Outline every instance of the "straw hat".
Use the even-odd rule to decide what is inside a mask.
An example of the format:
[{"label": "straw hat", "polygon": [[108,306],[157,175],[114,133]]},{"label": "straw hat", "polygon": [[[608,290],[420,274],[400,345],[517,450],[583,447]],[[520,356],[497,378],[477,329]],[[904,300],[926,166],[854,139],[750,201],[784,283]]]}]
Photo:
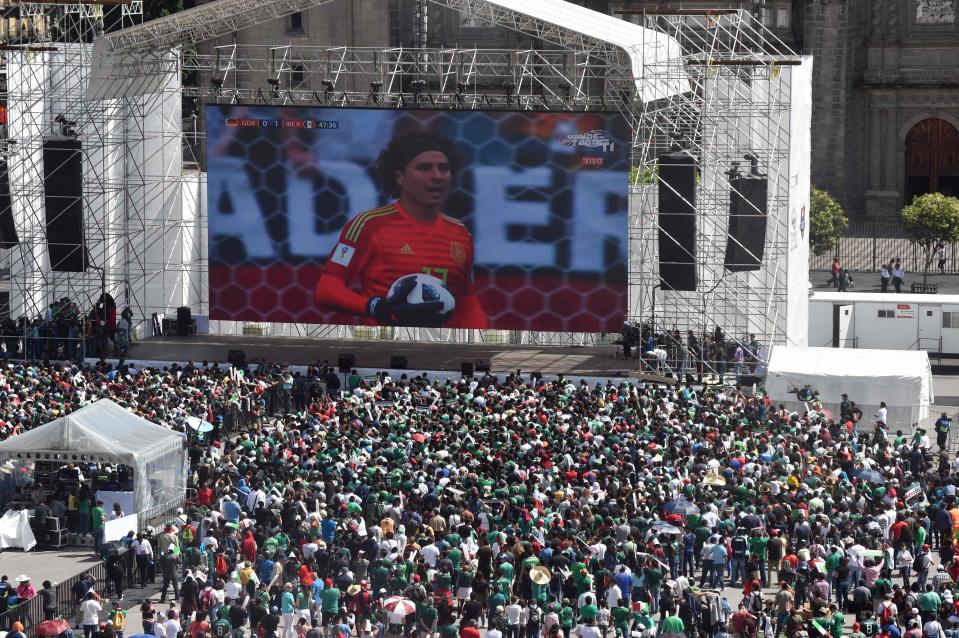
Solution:
[{"label": "straw hat", "polygon": [[530,578],[536,585],[545,585],[549,583],[551,579],[551,572],[546,566],[538,565],[530,569]]},{"label": "straw hat", "polygon": [[703,481],[705,485],[712,486],[726,486],[726,481],[724,477],[712,472],[708,472],[705,476]]},{"label": "straw hat", "polygon": [[15,578],[16,582],[26,582],[30,581],[30,577],[22,574]]},{"label": "straw hat", "polygon": [[358,584],[354,584],[349,586],[347,590],[347,594],[352,596],[357,594],[362,591],[362,587]]}]

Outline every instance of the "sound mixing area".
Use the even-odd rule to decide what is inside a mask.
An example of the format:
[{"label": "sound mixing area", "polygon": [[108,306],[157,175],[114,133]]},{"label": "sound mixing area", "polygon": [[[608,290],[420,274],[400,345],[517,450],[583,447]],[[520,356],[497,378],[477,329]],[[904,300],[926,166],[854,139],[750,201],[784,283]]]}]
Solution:
[{"label": "sound mixing area", "polygon": [[0,511],[27,511],[31,530],[39,547],[93,546],[93,530],[92,513],[98,501],[102,501],[105,517],[109,521],[135,512],[133,471],[129,466],[94,461],[78,454],[72,458],[53,458],[61,455],[37,453],[34,459],[25,458],[8,461],[1,467],[0,490]]}]

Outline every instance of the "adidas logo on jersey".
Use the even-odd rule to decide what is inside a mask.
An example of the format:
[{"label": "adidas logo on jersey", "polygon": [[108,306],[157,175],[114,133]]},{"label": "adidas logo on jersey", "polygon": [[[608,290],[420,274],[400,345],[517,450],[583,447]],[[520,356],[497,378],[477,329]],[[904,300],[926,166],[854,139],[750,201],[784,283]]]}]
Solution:
[{"label": "adidas logo on jersey", "polygon": [[402,248],[400,249],[400,253],[406,255],[410,255],[414,254],[414,252],[412,248],[411,248],[409,244],[404,244]]}]

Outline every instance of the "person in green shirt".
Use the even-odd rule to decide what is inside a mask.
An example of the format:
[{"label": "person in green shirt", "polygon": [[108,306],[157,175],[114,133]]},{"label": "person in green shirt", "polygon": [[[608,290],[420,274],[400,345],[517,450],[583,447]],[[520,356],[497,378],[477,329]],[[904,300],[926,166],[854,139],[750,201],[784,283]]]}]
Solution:
[{"label": "person in green shirt", "polygon": [[322,625],[325,627],[333,623],[339,612],[340,591],[337,587],[328,585],[320,593],[320,597],[322,617]]},{"label": "person in green shirt", "polygon": [[488,605],[489,615],[492,616],[498,607],[505,607],[506,603],[506,597],[502,591],[498,590],[489,597]]},{"label": "person in green shirt", "polygon": [[842,638],[844,619],[843,615],[839,610],[836,604],[832,603],[829,607],[831,614],[829,621],[829,629],[832,638]]},{"label": "person in green shirt", "polygon": [[96,500],[96,506],[91,510],[92,525],[94,537],[94,545],[95,553],[99,554],[101,545],[104,537],[104,527],[106,519],[106,515],[103,506],[103,500]]},{"label": "person in green shirt", "polygon": [[598,612],[598,608],[595,603],[592,595],[583,597],[585,604],[579,609],[579,618],[581,622],[585,623],[596,619]]},{"label": "person in green shirt", "polygon": [[658,609],[663,573],[659,566],[654,560],[649,559],[643,569],[643,576],[646,588],[651,596],[652,606],[652,613],[657,613]]},{"label": "person in green shirt", "polygon": [[293,585],[287,582],[284,586],[284,591],[280,598],[280,612],[282,616],[284,624],[284,634],[289,635],[293,630],[294,624],[295,598],[293,592]]},{"label": "person in green shirt", "polygon": [[374,566],[370,571],[371,587],[374,592],[378,592],[386,587],[386,584],[389,577],[389,569],[384,564],[382,560],[377,560]]},{"label": "person in green shirt", "polygon": [[499,566],[499,572],[502,578],[507,580],[511,586],[514,578],[514,569],[512,565],[508,562],[502,562]]},{"label": "person in green shirt", "polygon": [[228,638],[232,632],[232,626],[226,618],[222,608],[218,614],[218,619],[213,623],[212,630],[212,634],[217,638]]},{"label": "person in green shirt", "polygon": [[421,638],[429,638],[435,633],[438,616],[438,612],[436,608],[428,599],[417,614],[417,628],[420,633]]},{"label": "person in green shirt", "polygon": [[758,562],[760,578],[763,587],[768,587],[769,583],[767,567],[767,548],[769,537],[764,530],[753,530],[749,543],[749,547],[750,555],[758,558]]},{"label": "person in green shirt", "polygon": [[681,618],[677,615],[674,614],[666,617],[662,622],[660,630],[657,634],[663,638],[685,638],[685,627]]},{"label": "person in green shirt", "polygon": [[275,537],[268,537],[264,542],[263,546],[263,550],[268,558],[273,559],[276,554],[279,544]]},{"label": "person in green shirt", "polygon": [[611,611],[611,618],[617,635],[628,636],[631,613],[623,599],[620,599],[615,607]]},{"label": "person in green shirt", "polygon": [[573,625],[573,609],[570,603],[569,599],[563,599],[563,605],[559,613],[560,626],[565,636],[569,638]]},{"label": "person in green shirt", "polygon": [[920,595],[918,601],[918,606],[924,623],[935,618],[942,604],[941,598],[935,590],[933,583],[926,583],[925,588],[925,592]]}]

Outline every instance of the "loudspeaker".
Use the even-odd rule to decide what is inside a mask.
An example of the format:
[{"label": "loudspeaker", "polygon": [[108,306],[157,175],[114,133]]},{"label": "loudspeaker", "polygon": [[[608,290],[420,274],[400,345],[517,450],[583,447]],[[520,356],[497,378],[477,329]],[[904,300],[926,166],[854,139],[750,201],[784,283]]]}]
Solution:
[{"label": "loudspeaker", "polygon": [[764,250],[768,210],[767,193],[767,177],[758,175],[747,175],[730,179],[729,229],[724,264],[725,269],[732,272],[755,271],[761,268]]},{"label": "loudspeaker", "polygon": [[739,383],[740,387],[745,387],[754,385],[760,385],[762,382],[762,377],[757,375],[747,374],[740,375],[738,383]]},{"label": "loudspeaker", "polygon": [[84,234],[82,188],[82,148],[79,139],[44,139],[43,153],[47,243],[52,272],[85,272],[89,266]]},{"label": "loudspeaker", "polygon": [[486,358],[481,359],[476,359],[474,366],[476,372],[482,372],[489,373],[491,370],[490,363],[490,359]]},{"label": "loudspeaker", "polygon": [[16,246],[19,242],[13,215],[11,201],[9,179],[6,160],[0,160],[0,249],[8,249]]},{"label": "loudspeaker", "polygon": [[398,355],[391,355],[389,369],[407,369],[408,365],[408,361],[406,356]]},{"label": "loudspeaker", "polygon": [[660,155],[658,159],[658,219],[659,233],[658,237],[660,280],[663,290],[695,291],[697,283],[695,254],[696,224],[696,160],[687,153],[677,152]]},{"label": "loudspeaker", "polygon": [[229,350],[228,352],[227,361],[233,365],[238,368],[246,368],[246,360],[245,351],[241,350]]},{"label": "loudspeaker", "polygon": [[191,309],[185,305],[177,309],[177,327],[176,331],[178,336],[189,336],[190,332],[190,327],[192,323],[192,316]]},{"label": "loudspeaker", "polygon": [[472,362],[464,361],[461,364],[461,373],[463,377],[472,377],[474,373],[474,365]]},{"label": "loudspeaker", "polygon": [[338,371],[341,373],[350,373],[355,363],[355,355],[348,353],[338,355]]}]

